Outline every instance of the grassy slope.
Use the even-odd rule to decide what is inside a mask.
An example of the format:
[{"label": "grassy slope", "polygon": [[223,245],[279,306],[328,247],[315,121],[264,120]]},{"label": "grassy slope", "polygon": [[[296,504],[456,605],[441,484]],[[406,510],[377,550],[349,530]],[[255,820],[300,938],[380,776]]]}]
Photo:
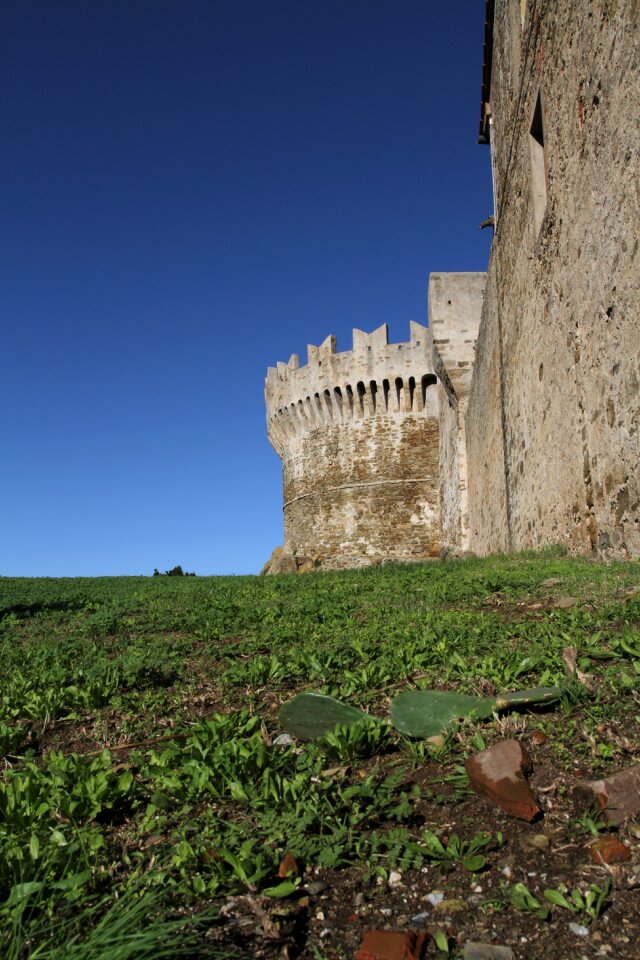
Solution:
[{"label": "grassy slope", "polygon": [[[365,885],[395,867],[415,871],[435,861],[419,832],[439,826],[428,803],[455,810],[466,796],[461,760],[509,728],[487,722],[464,730],[434,760],[422,744],[406,742],[384,728],[301,749],[276,747],[278,705],[300,689],[322,690],[385,717],[392,694],[410,685],[485,694],[562,681],[561,649],[571,642],[581,651],[580,667],[598,675],[596,696],[518,721],[521,736],[535,729],[551,733],[544,762],[560,771],[578,762],[591,777],[633,760],[640,726],[640,564],[600,566],[551,553],[305,576],[220,578],[1,579],[0,750],[6,757],[0,788],[0,913],[6,956],[75,957],[69,945],[78,934],[77,956],[159,956],[158,943],[168,943],[168,956],[188,955],[190,941],[199,956],[230,955],[241,937],[207,918],[207,933],[165,928],[145,946],[134,939],[130,953],[81,943],[114,892],[124,893],[124,905],[161,884],[168,906],[145,894],[150,920],[173,917],[179,926],[206,904],[220,905],[228,895],[274,888],[281,859],[288,851],[309,869],[336,871]],[[275,921],[303,956],[316,956],[316,932],[296,891]],[[326,957],[348,956],[352,941],[338,933],[321,945]],[[177,735],[176,739],[110,752],[101,749]],[[94,918],[76,928],[71,916],[85,910]],[[508,890],[499,907],[513,928]],[[435,772],[427,784],[414,772],[427,766]],[[560,596],[577,599],[565,610],[554,605]],[[496,853],[484,870],[498,870]]]}]

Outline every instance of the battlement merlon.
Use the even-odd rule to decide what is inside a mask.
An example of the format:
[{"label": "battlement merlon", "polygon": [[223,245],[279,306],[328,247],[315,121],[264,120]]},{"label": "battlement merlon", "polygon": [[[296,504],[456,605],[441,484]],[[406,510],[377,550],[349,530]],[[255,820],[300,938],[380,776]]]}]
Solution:
[{"label": "battlement merlon", "polygon": [[433,373],[432,356],[432,339],[430,330],[424,325],[411,321],[409,342],[389,343],[387,323],[368,334],[354,327],[351,351],[336,352],[336,337],[330,334],[319,346],[308,345],[306,365],[300,366],[298,356],[294,354],[287,363],[278,362],[277,366],[268,368],[265,391],[268,417],[281,408],[336,388],[343,390],[349,385],[355,393],[358,383],[380,382],[413,376],[418,379]]},{"label": "battlement merlon", "polygon": [[452,393],[459,399],[469,394],[475,356],[475,348],[480,322],[486,282],[486,273],[478,272],[461,273],[432,273],[429,278],[428,299],[429,328],[433,338],[433,363],[435,371],[448,393]]}]

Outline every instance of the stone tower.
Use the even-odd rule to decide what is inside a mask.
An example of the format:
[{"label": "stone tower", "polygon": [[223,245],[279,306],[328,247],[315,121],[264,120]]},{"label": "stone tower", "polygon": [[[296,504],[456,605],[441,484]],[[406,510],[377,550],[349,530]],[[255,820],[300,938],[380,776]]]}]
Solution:
[{"label": "stone tower", "polygon": [[386,560],[416,561],[439,555],[440,543],[437,379],[432,362],[432,339],[429,329],[412,321],[409,342],[389,344],[386,323],[370,334],[354,329],[352,351],[336,353],[336,338],[330,335],[319,347],[308,346],[308,365],[300,367],[297,355],[268,370],[265,391],[269,440],[283,462],[284,536],[285,550],[330,569],[362,566]]}]

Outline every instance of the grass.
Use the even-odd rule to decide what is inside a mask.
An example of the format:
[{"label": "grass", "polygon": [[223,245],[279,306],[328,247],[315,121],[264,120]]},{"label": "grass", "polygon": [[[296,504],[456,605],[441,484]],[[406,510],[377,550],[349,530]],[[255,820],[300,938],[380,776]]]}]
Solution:
[{"label": "grass", "polygon": [[[301,894],[301,880],[277,875],[287,852],[308,869],[342,870],[385,879],[393,868],[416,869],[439,860],[455,870],[492,869],[503,842],[474,828],[442,842],[424,823],[425,804],[454,807],[469,796],[462,761],[518,719],[467,724],[435,752],[382,726],[336,733],[314,745],[277,744],[279,704],[305,688],[331,694],[384,718],[391,697],[407,687],[434,687],[485,695],[563,682],[562,649],[570,643],[578,648],[580,668],[598,676],[594,695],[574,691],[557,710],[529,714],[527,729],[553,733],[554,761],[561,765],[581,761],[600,774],[627,760],[640,731],[640,564],[602,566],[552,553],[273,578],[194,578],[0,579],[0,752],[5,760],[0,782],[0,951],[9,958],[234,956],[216,910],[229,896],[261,895],[283,902]],[[303,956],[325,955],[325,944],[297,941]],[[430,763],[431,779],[418,782],[413,772]],[[576,598],[574,606],[556,606],[558,597]],[[286,910],[276,924],[287,930]]]}]

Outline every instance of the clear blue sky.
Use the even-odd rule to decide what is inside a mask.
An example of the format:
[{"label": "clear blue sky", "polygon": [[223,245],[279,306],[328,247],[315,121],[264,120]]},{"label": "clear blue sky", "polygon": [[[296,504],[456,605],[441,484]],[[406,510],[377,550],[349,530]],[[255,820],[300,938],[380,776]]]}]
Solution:
[{"label": "clear blue sky", "polygon": [[492,212],[488,148],[476,145],[481,81],[484,1],[473,0],[189,0],[5,0],[0,21],[0,305],[2,317],[0,575],[60,576],[147,573],[179,564],[200,574],[256,572],[282,538],[280,461],[266,440],[263,390],[266,368],[334,332],[340,349],[349,349],[352,325],[369,331],[388,321],[392,340],[407,340],[409,319],[426,322],[428,272],[486,269],[491,236],[477,225]]}]

